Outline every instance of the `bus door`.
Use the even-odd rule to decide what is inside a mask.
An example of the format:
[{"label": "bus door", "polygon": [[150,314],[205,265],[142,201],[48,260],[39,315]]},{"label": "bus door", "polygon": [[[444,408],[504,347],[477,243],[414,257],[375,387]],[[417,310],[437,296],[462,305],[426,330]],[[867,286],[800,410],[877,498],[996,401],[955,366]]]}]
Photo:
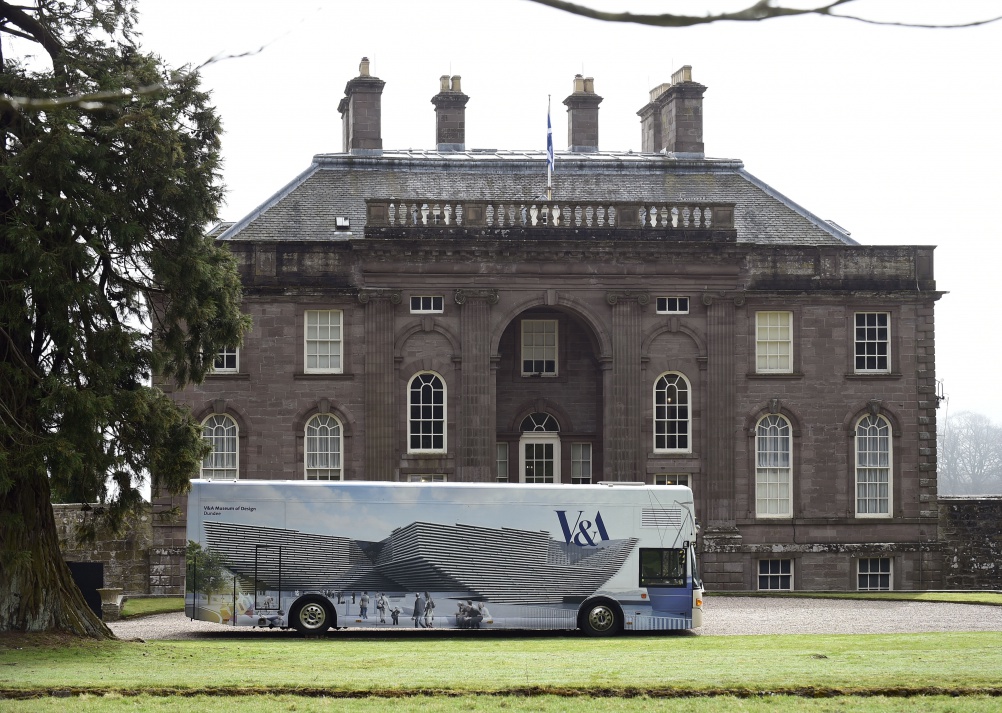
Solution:
[{"label": "bus door", "polygon": [[284,613],[281,606],[282,584],[282,547],[274,545],[255,545],[254,590],[254,609],[259,618],[258,625],[274,625],[277,621],[276,616]]},{"label": "bus door", "polygon": [[692,611],[692,592],[687,580],[687,561],[689,546],[686,542],[682,547],[672,548],[640,548],[640,586],[646,588],[655,615],[667,615],[691,617]]}]

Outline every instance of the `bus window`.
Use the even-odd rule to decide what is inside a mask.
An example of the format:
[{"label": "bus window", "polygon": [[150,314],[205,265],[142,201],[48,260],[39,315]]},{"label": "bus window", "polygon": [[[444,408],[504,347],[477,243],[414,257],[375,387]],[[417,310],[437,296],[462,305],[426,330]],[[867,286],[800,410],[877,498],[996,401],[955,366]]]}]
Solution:
[{"label": "bus window", "polygon": [[686,550],[681,548],[667,549],[640,548],[640,586],[682,587],[686,585]]}]

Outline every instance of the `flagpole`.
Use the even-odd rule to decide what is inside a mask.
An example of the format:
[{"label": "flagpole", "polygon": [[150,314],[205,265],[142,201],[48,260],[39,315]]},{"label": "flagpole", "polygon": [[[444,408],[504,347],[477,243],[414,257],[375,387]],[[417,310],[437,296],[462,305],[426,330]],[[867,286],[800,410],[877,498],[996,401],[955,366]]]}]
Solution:
[{"label": "flagpole", "polygon": [[547,202],[552,202],[552,174],[554,161],[554,157],[552,137],[552,130],[550,117],[551,95],[548,95],[547,124]]}]

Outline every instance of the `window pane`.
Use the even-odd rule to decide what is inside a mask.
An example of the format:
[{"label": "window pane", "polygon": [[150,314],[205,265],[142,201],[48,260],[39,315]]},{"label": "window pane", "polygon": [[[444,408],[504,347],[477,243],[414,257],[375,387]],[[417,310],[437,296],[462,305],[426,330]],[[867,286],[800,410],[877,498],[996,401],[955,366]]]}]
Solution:
[{"label": "window pane", "polygon": [[409,450],[414,451],[430,450],[435,451],[445,450],[445,392],[444,383],[438,375],[423,372],[412,379],[409,388]]},{"label": "window pane", "polygon": [[342,372],[341,355],[342,351],[341,336],[341,322],[342,314],[340,310],[307,310],[305,314],[305,367],[306,371],[329,372]]},{"label": "window pane", "polygon": [[654,426],[655,450],[689,450],[689,384],[682,375],[670,373],[661,376],[656,383],[654,393]]},{"label": "window pane", "polygon": [[228,416],[221,414],[215,414],[203,421],[203,438],[210,444],[212,451],[202,460],[201,477],[216,479],[234,479],[238,477],[237,463],[238,432],[236,422]]},{"label": "window pane", "polygon": [[858,515],[890,515],[890,474],[891,470],[890,431],[889,423],[881,416],[868,415],[858,422],[856,432],[856,510]]},{"label": "window pane", "polygon": [[686,585],[686,550],[681,548],[668,549],[640,548],[640,586],[659,586],[682,587]]},{"label": "window pane", "polygon": [[792,312],[756,312],[756,371],[762,373],[772,372],[779,373],[792,373]]},{"label": "window pane", "polygon": [[871,590],[886,591],[891,589],[891,558],[866,558],[858,560],[858,590]]},{"label": "window pane", "polygon": [[496,443],[497,461],[497,468],[496,477],[499,482],[506,482],[508,479],[508,443]]},{"label": "window pane", "polygon": [[306,480],[342,480],[341,467],[341,427],[336,418],[327,414],[319,414],[310,419],[306,427]]},{"label": "window pane", "polygon": [[782,560],[759,560],[758,589],[763,590],[792,590],[792,560],[786,559]]},{"label": "window pane", "polygon": [[522,337],[522,375],[556,376],[557,372],[557,320],[530,320],[526,319],[521,321]]},{"label": "window pane", "polygon": [[591,453],[592,445],[587,443],[576,443],[571,445],[571,473],[572,483],[581,484],[586,484],[591,482],[592,476]]},{"label": "window pane", "polygon": [[856,371],[867,371],[890,372],[889,354],[890,338],[890,314],[883,312],[866,312],[855,314],[854,362]]}]

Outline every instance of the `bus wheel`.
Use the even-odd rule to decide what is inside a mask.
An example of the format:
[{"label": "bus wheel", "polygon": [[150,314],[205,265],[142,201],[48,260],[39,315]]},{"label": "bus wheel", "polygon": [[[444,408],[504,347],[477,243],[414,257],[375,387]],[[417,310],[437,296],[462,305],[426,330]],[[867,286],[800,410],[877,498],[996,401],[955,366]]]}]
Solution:
[{"label": "bus wheel", "polygon": [[291,623],[302,634],[318,634],[327,631],[333,623],[333,615],[326,602],[319,598],[304,598],[296,602],[291,611]]},{"label": "bus wheel", "polygon": [[619,633],[622,626],[622,617],[617,608],[613,603],[607,600],[597,600],[587,604],[583,610],[580,619],[580,627],[588,636],[611,636]]}]

